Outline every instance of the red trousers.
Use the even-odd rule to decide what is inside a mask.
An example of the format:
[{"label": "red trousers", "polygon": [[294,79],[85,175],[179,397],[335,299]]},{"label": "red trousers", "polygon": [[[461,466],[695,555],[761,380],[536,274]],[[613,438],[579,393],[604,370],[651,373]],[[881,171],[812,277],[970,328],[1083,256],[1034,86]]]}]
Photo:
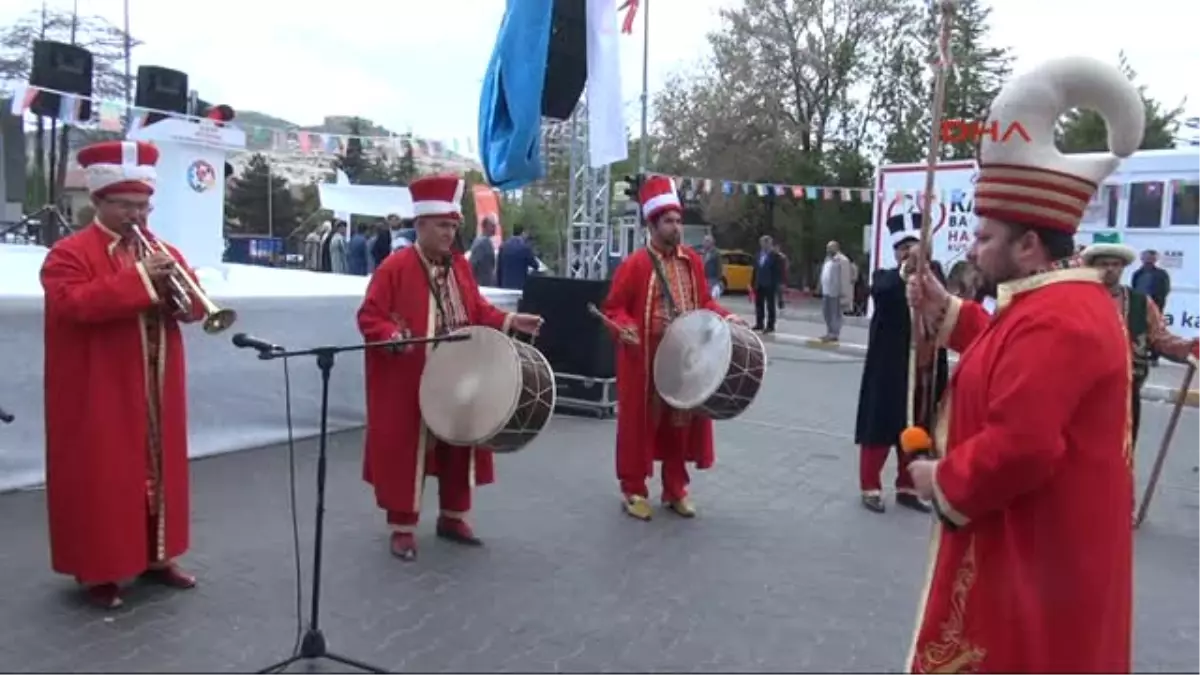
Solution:
[{"label": "red trousers", "polygon": [[[470,452],[460,448],[454,448],[439,455],[437,470],[439,504],[441,517],[464,520],[470,512],[472,501],[471,471]],[[419,513],[407,511],[389,511],[387,513],[387,522],[395,532],[414,532],[419,521]]]},{"label": "red trousers", "polygon": [[[888,457],[891,446],[881,446],[863,445],[860,449],[860,488],[865,493],[876,494],[882,492],[882,473]],[[897,459],[897,475],[895,483],[897,493],[915,493],[914,487],[911,476],[908,471],[908,465],[911,460],[905,453],[901,452],[899,447],[895,447],[895,452]]]},{"label": "red trousers", "polygon": [[[686,464],[684,447],[687,441],[687,434],[668,423],[662,422],[657,425],[655,443],[658,456],[662,458],[660,462],[660,469],[663,497],[664,501],[679,501],[687,496],[690,479]],[[636,496],[649,497],[646,476],[640,471],[635,475],[621,475],[618,470],[622,493],[627,496]],[[651,452],[648,447],[645,452]]]}]

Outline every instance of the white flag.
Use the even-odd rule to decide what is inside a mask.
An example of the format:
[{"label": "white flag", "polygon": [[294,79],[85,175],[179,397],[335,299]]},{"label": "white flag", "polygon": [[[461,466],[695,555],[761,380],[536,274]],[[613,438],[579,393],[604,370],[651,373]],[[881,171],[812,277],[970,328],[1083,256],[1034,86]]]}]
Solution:
[{"label": "white flag", "polygon": [[591,167],[598,168],[627,158],[628,144],[624,121],[620,75],[618,18],[615,0],[587,0],[587,96],[589,135],[589,158]]}]

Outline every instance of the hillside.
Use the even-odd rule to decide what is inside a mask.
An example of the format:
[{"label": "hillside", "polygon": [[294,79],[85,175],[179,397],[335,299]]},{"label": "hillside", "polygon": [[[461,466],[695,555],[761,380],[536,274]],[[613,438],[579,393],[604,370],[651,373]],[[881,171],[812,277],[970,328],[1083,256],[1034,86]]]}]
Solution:
[{"label": "hillside", "polygon": [[[312,125],[301,125],[291,121],[256,111],[237,111],[236,123],[246,128],[261,127],[274,129],[297,130],[316,133],[349,134],[352,116],[326,116],[322,124]],[[392,132],[366,118],[359,118],[364,136],[390,136]],[[260,139],[251,138],[248,143],[248,150],[268,150],[268,143]]]}]

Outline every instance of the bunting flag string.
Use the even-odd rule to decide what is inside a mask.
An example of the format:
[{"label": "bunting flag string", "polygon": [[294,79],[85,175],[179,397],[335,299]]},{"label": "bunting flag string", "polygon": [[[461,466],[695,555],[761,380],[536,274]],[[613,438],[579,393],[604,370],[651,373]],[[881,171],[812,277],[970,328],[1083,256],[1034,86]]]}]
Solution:
[{"label": "bunting flag string", "polygon": [[801,185],[739,181],[686,176],[670,176],[685,194],[689,192],[701,195],[717,194],[729,197],[744,195],[763,197],[791,197],[797,200],[818,201],[839,201],[845,203],[872,203],[873,189],[858,187],[811,185]]},{"label": "bunting flag string", "polygon": [[[264,146],[275,152],[298,152],[302,154],[343,154],[352,140],[357,139],[364,149],[389,149],[398,154],[407,154],[410,150],[416,158],[474,158],[478,152],[474,137],[459,138],[447,141],[427,138],[408,133],[385,136],[358,135],[312,131],[298,128],[284,128],[245,124],[235,120],[234,124],[245,131],[248,139],[258,146]],[[126,105],[123,101],[81,96],[48,88],[21,85],[12,90],[11,113],[21,117],[35,102],[39,94],[57,94],[61,100],[56,120],[81,127],[119,133],[126,129],[126,117],[131,111],[134,128],[142,125],[148,114],[153,113],[179,119],[199,119],[176,113]],[[91,116],[85,120],[81,114],[83,102],[91,102]],[[566,133],[560,126],[549,128],[548,135],[560,135]]]},{"label": "bunting flag string", "polygon": [[[706,195],[774,197],[791,197],[798,201],[833,201],[843,203],[871,204],[875,199],[885,203],[899,198],[914,197],[918,203],[923,202],[923,191],[914,192],[909,190],[876,191],[871,188],[838,186],[784,184],[752,182],[663,174],[654,174],[668,176],[674,180],[679,190],[685,195]],[[969,193],[961,189],[938,190],[934,197],[941,203],[956,203],[970,198]],[[1130,186],[1126,184],[1105,184],[1105,189],[1109,200],[1128,199]],[[1166,188],[1172,195],[1181,195],[1189,189],[1195,190],[1195,183],[1182,180],[1171,180],[1166,182]],[[1153,194],[1160,184],[1148,183],[1144,189]]]}]

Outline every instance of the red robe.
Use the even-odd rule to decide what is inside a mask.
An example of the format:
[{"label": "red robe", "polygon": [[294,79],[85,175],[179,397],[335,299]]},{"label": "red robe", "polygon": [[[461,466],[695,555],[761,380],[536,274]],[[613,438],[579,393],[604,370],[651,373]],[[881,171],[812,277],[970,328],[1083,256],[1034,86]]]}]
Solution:
[{"label": "red robe", "polygon": [[934,527],[928,583],[908,664],[916,672],[1129,672],[1131,668],[1132,532],[1133,485],[1131,473],[1129,392],[1131,376],[1126,333],[1096,270],[1074,269],[1046,273],[1001,286],[994,319],[977,303],[954,299],[938,335],[962,356],[947,389],[934,440],[942,455],[934,480],[934,503],[944,522]]},{"label": "red robe", "polygon": [[[40,272],[45,295],[45,366],[46,483],[52,568],[89,584],[121,581],[145,571],[149,563],[169,560],[187,551],[189,540],[189,493],[187,451],[185,363],[179,319],[170,312],[168,294],[151,282],[129,246],[101,224],[95,223],[53,245]],[[197,320],[203,313],[196,301],[194,313],[183,320]],[[179,251],[169,251],[186,268]]]},{"label": "red robe", "polygon": [[[708,469],[714,462],[712,421],[701,415],[690,415],[690,421],[669,431],[659,428],[670,423],[667,414],[659,414],[666,407],[653,389],[652,374],[653,359],[665,329],[664,317],[666,312],[661,288],[651,257],[651,249],[647,247],[634,252],[616,268],[602,312],[618,326],[636,328],[641,344],[631,345],[618,341],[617,363],[618,419],[616,458],[619,477],[641,474],[647,478],[653,476],[653,463],[679,452],[698,469]],[[724,316],[731,314],[711,297],[700,256],[690,248],[678,247],[674,263],[669,256],[660,256],[673,286],[672,292],[680,310],[707,309]],[[677,280],[674,276],[674,269],[691,271]]]},{"label": "red robe", "polygon": [[[378,507],[393,512],[419,513],[424,475],[438,475],[437,453],[429,452],[436,441],[422,421],[418,395],[421,375],[432,344],[426,344],[401,354],[382,349],[370,349],[365,352],[367,415],[363,478],[374,487]],[[375,270],[357,316],[360,331],[367,342],[388,340],[405,329],[414,337],[434,336],[437,309],[417,246],[411,246],[393,253]],[[456,252],[452,259],[452,269],[467,318],[467,325],[483,325],[507,332],[512,315],[495,308],[481,294],[467,260]],[[471,453],[474,485],[490,484],[494,479],[493,457],[490,451],[473,449]]]}]

